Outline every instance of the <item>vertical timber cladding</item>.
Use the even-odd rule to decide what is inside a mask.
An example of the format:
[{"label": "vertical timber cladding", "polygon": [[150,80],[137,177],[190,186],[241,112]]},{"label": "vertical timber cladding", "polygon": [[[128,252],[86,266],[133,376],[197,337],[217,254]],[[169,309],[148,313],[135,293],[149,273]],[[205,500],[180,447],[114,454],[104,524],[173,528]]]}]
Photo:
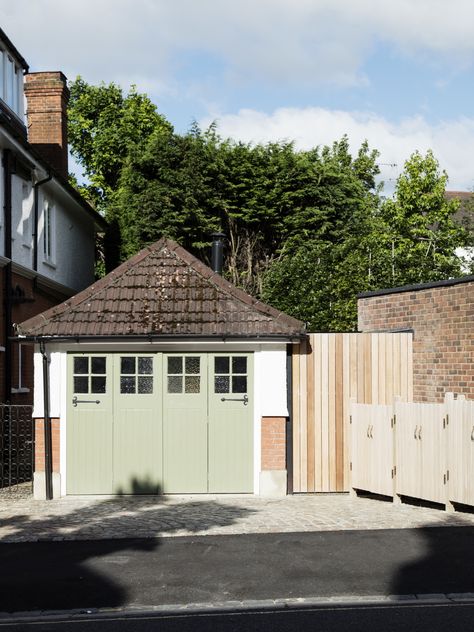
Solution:
[{"label": "vertical timber cladding", "polygon": [[405,401],[411,401],[413,392],[412,333],[339,333],[335,334],[310,334],[305,342],[294,346],[292,363],[293,381],[293,492],[340,492],[349,490],[349,400],[354,397],[358,403],[391,404],[396,395]]},{"label": "vertical timber cladding", "polygon": [[216,354],[198,353],[147,353],[85,354],[73,353],[68,355],[67,479],[67,494],[206,493],[253,493],[253,353]]}]

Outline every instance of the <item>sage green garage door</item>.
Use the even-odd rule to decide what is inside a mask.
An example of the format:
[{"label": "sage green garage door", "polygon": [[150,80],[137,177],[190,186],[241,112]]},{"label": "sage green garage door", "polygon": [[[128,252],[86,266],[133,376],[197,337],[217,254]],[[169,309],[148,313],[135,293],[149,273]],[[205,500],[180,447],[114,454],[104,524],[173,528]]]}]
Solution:
[{"label": "sage green garage door", "polygon": [[70,354],[68,359],[67,494],[161,493],[249,493],[253,491],[253,354],[139,354]]}]

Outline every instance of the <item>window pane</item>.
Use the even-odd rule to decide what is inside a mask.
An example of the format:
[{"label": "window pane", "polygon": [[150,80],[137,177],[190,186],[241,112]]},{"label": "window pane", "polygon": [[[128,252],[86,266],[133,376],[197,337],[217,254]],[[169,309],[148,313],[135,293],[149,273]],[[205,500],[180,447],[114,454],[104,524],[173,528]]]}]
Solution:
[{"label": "window pane", "polygon": [[134,357],[121,357],[121,374],[135,374],[136,358]]},{"label": "window pane", "polygon": [[183,358],[181,357],[168,357],[168,374],[182,374],[183,372]]},{"label": "window pane", "polygon": [[198,357],[186,357],[185,360],[185,373],[188,374],[199,374],[200,372],[200,358]]},{"label": "window pane", "polygon": [[88,374],[89,359],[86,357],[74,357],[74,373],[77,374]]},{"label": "window pane", "polygon": [[182,377],[180,376],[175,376],[171,377],[168,377],[168,393],[182,393]]},{"label": "window pane", "polygon": [[91,360],[91,373],[96,374],[105,374],[106,372],[106,358],[104,357],[92,357]]},{"label": "window pane", "polygon": [[138,393],[141,394],[152,394],[153,392],[153,378],[151,377],[140,377],[142,376],[138,377]]},{"label": "window pane", "polygon": [[235,393],[246,393],[247,391],[247,377],[245,376],[233,376],[232,379],[232,392]]},{"label": "window pane", "polygon": [[105,376],[103,377],[91,377],[91,393],[105,393],[106,391],[106,378]]},{"label": "window pane", "polygon": [[200,393],[200,377],[198,376],[186,376],[185,379],[185,393]]},{"label": "window pane", "polygon": [[121,376],[120,381],[120,390],[122,394],[134,394],[136,390],[135,387],[135,377],[125,377]]},{"label": "window pane", "polygon": [[151,357],[139,357],[138,360],[138,373],[143,375],[144,374],[152,374],[153,372],[153,358]]},{"label": "window pane", "polygon": [[220,376],[216,376],[215,379],[215,393],[229,393],[229,377]]},{"label": "window pane", "polygon": [[247,358],[245,357],[233,357],[232,360],[232,373],[246,374],[247,372]]},{"label": "window pane", "polygon": [[74,377],[74,392],[77,393],[88,393],[88,377]]},{"label": "window pane", "polygon": [[216,357],[215,360],[215,373],[218,374],[228,374],[229,372],[229,357]]}]

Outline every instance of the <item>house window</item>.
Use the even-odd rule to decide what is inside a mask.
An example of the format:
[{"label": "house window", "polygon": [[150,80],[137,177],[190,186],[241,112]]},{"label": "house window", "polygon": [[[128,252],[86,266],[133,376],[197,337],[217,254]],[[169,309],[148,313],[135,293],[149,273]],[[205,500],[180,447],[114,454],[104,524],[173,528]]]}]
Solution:
[{"label": "house window", "polygon": [[23,104],[22,100],[23,90],[23,76],[21,68],[17,65],[12,57],[4,50],[0,50],[0,97],[11,109],[19,118],[23,118]]},{"label": "house window", "polygon": [[54,206],[46,199],[43,206],[43,244],[44,260],[46,263],[53,264],[55,263],[55,225]]},{"label": "house window", "polygon": [[29,393],[30,389],[24,385],[24,379],[23,375],[24,371],[25,358],[24,349],[23,350],[24,345],[20,344],[17,346],[18,352],[18,365],[17,363],[18,373],[17,386],[12,388],[11,391],[13,393]]}]

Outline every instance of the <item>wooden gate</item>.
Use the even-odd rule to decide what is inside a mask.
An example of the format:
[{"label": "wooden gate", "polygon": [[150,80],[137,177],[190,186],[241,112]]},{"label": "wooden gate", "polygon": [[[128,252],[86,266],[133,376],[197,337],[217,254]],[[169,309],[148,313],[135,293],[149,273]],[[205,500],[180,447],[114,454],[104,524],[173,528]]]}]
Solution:
[{"label": "wooden gate", "polygon": [[293,492],[340,492],[349,490],[349,406],[351,397],[360,403],[390,404],[396,395],[405,401],[411,401],[413,388],[412,353],[412,333],[337,333],[333,334],[310,334],[307,340],[294,347],[292,364],[293,398],[292,414],[293,428]]}]

